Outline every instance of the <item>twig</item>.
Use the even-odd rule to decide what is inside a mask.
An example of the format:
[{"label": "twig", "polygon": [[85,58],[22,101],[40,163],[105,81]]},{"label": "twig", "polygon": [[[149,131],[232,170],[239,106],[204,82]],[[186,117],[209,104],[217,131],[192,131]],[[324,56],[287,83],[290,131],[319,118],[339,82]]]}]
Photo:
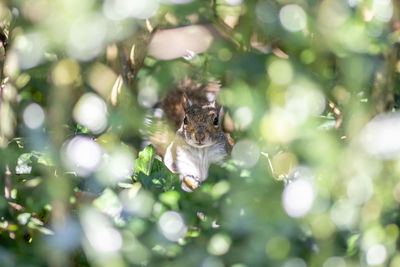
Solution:
[{"label": "twig", "polygon": [[155,27],[151,25],[149,19],[146,22],[146,27],[141,30],[134,36],[134,40],[128,40],[125,42],[118,45],[121,67],[122,75],[124,83],[130,88],[134,88],[134,81],[139,71],[143,65],[147,52],[147,48],[152,36],[155,31]]},{"label": "twig", "polygon": [[331,102],[330,101],[329,106],[332,110],[333,112],[337,117],[336,123],[335,126],[335,130],[338,130],[342,124],[343,122],[343,116],[341,112],[333,102]]}]

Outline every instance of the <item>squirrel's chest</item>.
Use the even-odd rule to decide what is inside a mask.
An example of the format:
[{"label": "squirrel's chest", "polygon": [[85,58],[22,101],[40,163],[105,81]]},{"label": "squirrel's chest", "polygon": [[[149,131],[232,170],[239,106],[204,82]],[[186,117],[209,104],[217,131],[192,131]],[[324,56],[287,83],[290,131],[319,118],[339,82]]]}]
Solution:
[{"label": "squirrel's chest", "polygon": [[176,165],[179,173],[184,174],[190,174],[197,177],[202,181],[206,179],[208,175],[208,171],[210,164],[219,162],[223,161],[226,156],[226,153],[223,147],[219,145],[215,145],[210,147],[204,148],[196,148],[186,149],[178,146],[176,153],[177,153]]}]

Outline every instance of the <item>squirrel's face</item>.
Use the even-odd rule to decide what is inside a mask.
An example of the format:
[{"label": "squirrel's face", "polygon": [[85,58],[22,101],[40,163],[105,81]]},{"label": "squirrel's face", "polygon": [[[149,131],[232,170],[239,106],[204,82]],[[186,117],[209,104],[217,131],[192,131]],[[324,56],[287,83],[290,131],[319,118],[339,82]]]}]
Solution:
[{"label": "squirrel's face", "polygon": [[185,110],[185,116],[182,123],[182,128],[185,140],[189,145],[196,147],[205,147],[210,146],[216,143],[219,134],[221,130],[220,116],[220,112],[214,107],[208,106],[198,107],[200,106],[191,106]]}]

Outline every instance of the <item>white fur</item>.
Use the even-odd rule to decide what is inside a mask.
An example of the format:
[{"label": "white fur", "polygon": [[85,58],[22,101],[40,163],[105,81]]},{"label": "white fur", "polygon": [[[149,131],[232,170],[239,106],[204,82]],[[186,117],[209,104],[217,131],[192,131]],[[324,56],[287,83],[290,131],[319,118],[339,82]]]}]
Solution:
[{"label": "white fur", "polygon": [[[208,176],[208,172],[209,168],[212,163],[219,163],[223,161],[227,156],[225,149],[224,144],[218,143],[210,146],[204,147],[195,147],[187,145],[174,146],[175,141],[168,146],[164,159],[166,166],[172,171],[181,174],[181,177],[192,176],[201,183],[206,180]],[[171,151],[176,147],[176,159],[173,159],[173,155],[175,151]]]}]

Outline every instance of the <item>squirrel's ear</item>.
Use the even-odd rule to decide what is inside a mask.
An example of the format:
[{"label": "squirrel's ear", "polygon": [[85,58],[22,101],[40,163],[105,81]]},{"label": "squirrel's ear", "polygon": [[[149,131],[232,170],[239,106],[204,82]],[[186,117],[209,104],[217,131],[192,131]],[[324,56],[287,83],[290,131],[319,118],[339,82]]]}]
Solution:
[{"label": "squirrel's ear", "polygon": [[192,101],[188,98],[186,93],[184,92],[182,96],[182,105],[184,109],[185,110],[192,106]]}]

